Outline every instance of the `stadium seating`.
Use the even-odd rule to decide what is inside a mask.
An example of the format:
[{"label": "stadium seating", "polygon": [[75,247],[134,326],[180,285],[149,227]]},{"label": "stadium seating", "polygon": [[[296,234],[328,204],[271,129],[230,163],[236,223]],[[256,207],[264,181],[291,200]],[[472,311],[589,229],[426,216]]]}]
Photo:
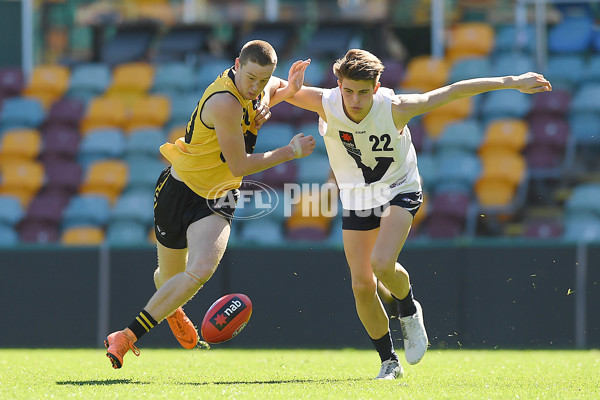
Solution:
[{"label": "stadium seating", "polygon": [[553,90],[561,89],[572,90],[578,87],[582,81],[584,75],[585,65],[583,56],[569,54],[565,55],[560,55],[551,55],[548,60],[548,62],[544,76],[552,83]]},{"label": "stadium seating", "polygon": [[90,194],[106,196],[110,201],[113,205],[127,184],[129,178],[128,173],[128,166],[123,160],[112,160],[108,159],[94,162],[88,167],[83,181],[79,191],[83,194]]},{"label": "stadium seating", "polygon": [[96,128],[113,128],[124,129],[127,119],[125,100],[117,97],[103,97],[105,96],[92,99],[80,124],[80,132],[85,135],[89,131]]},{"label": "stadium seating", "polygon": [[81,137],[77,129],[66,125],[51,125],[44,128],[42,134],[43,142],[43,146],[41,155],[42,159],[64,158],[69,159],[73,159],[78,155]]},{"label": "stadium seating", "polygon": [[47,160],[44,164],[46,175],[46,188],[53,190],[62,191],[71,194],[76,193],[78,190],[82,181],[83,173],[83,168],[79,163],[72,159],[57,158]]},{"label": "stadium seating", "polygon": [[498,90],[486,94],[481,107],[481,116],[485,123],[495,119],[504,118],[525,118],[531,108],[531,96],[514,90]]},{"label": "stadium seating", "polygon": [[477,78],[483,77],[487,77],[491,75],[491,68],[492,70],[490,59],[486,57],[471,57],[461,59],[454,62],[451,67],[449,76],[448,83],[453,83],[461,80]]},{"label": "stadium seating", "polygon": [[75,227],[70,227],[63,230],[61,238],[61,243],[68,246],[98,246],[104,241],[105,237],[104,231],[101,228],[93,226],[79,226]]},{"label": "stadium seating", "polygon": [[297,163],[298,167],[298,176],[297,174],[298,183],[316,183],[320,184],[326,182],[330,176],[330,168],[327,156],[317,153],[313,153],[310,157],[306,157],[292,161]]},{"label": "stadium seating", "polygon": [[450,62],[469,57],[487,56],[493,51],[495,36],[495,32],[492,26],[488,23],[476,22],[466,22],[457,24],[451,28],[446,47],[447,57]]},{"label": "stadium seating", "polygon": [[119,25],[113,37],[102,46],[100,54],[101,61],[111,66],[143,60],[149,58],[150,45],[158,32],[159,26],[154,23],[130,23]]},{"label": "stadium seating", "polygon": [[266,123],[259,131],[254,152],[259,153],[269,151],[288,145],[295,133],[293,126],[290,124],[279,122]]},{"label": "stadium seating", "polygon": [[71,127],[78,128],[85,111],[85,106],[83,102],[76,99],[64,98],[53,103],[51,106],[44,122],[44,128],[50,125],[67,125]]},{"label": "stadium seating", "polygon": [[102,95],[107,89],[111,83],[112,75],[111,71],[108,65],[103,63],[86,63],[74,66],[71,75],[69,89],[67,93],[67,97],[81,100],[87,104],[93,98]]},{"label": "stadium seating", "polygon": [[471,152],[476,152],[481,145],[484,135],[484,131],[477,119],[464,119],[447,125],[441,133],[435,143],[436,154],[439,154],[445,151],[461,150]]},{"label": "stadium seating", "polygon": [[592,41],[594,25],[592,18],[585,16],[583,17],[572,17],[566,18],[551,28],[548,33],[548,47],[551,53],[575,53],[585,51],[589,49]]},{"label": "stadium seating", "polygon": [[530,135],[531,139],[526,150],[526,156],[529,168],[532,174],[532,177],[536,175],[541,176],[545,175],[559,177],[561,172],[560,168],[565,160],[566,151],[569,135],[569,128],[567,123],[563,118],[554,116],[538,115],[537,114],[529,119]]},{"label": "stadium seating", "polygon": [[24,127],[33,128],[39,128],[42,122],[44,121],[46,114],[40,101],[32,98],[22,97],[12,97],[4,100],[0,112],[0,133],[8,129]]},{"label": "stadium seating", "polygon": [[161,94],[166,96],[173,97],[181,95],[191,91],[190,87],[194,81],[194,68],[189,64],[178,62],[172,62],[170,63],[157,65],[155,72],[152,90],[153,93]]},{"label": "stadium seating", "polygon": [[554,89],[550,92],[544,92],[535,94],[530,112],[532,115],[547,114],[555,115],[563,117],[570,111],[571,99],[571,92],[566,90]]},{"label": "stadium seating", "polygon": [[519,202],[525,199],[518,198],[517,192],[520,188],[523,193],[527,183],[526,176],[526,163],[523,156],[519,153],[504,149],[489,148],[488,150],[481,154],[482,173],[475,185],[475,191],[480,207],[486,209],[503,209],[512,210],[520,205]]},{"label": "stadium seating", "polygon": [[14,227],[22,220],[25,214],[21,203],[19,199],[15,197],[8,195],[0,195],[0,225],[4,225]]},{"label": "stadium seating", "polygon": [[129,181],[126,189],[146,189],[153,192],[159,176],[162,171],[167,165],[157,158],[153,159],[146,157],[138,157],[134,158],[128,157]]},{"label": "stadium seating", "polygon": [[279,222],[265,218],[260,218],[258,219],[254,219],[242,222],[243,223],[238,222],[238,227],[242,225],[241,233],[238,234],[238,240],[247,244],[253,244],[272,245],[281,243],[283,236],[281,224]]},{"label": "stadium seating", "polygon": [[[582,78],[584,82],[589,83],[600,83],[600,54],[591,54],[585,66]],[[600,53],[600,49],[598,49],[596,53]],[[600,35],[596,35],[599,37],[600,39]]]},{"label": "stadium seating", "polygon": [[157,63],[195,61],[200,53],[207,50],[207,45],[213,26],[204,25],[185,24],[173,26],[163,35],[158,38],[156,49],[152,56],[153,62]]},{"label": "stadium seating", "polygon": [[122,195],[118,198],[114,207],[112,208],[110,217],[112,221],[132,221],[141,224],[146,227],[150,226],[153,222],[153,199],[152,192],[148,193],[141,191],[131,191]]},{"label": "stadium seating", "polygon": [[166,137],[161,128],[141,128],[132,130],[126,137],[125,156],[144,155],[156,159],[159,154],[159,147],[166,142]]},{"label": "stadium seating", "polygon": [[111,84],[105,92],[105,96],[110,97],[119,97],[124,99],[127,104],[144,95],[151,89],[154,79],[154,66],[144,62],[135,62],[116,66],[113,71],[113,78]]},{"label": "stadium seating", "polygon": [[67,67],[59,65],[39,65],[34,68],[29,82],[22,92],[24,96],[32,97],[38,99],[47,109],[56,100],[62,97],[66,92],[69,86],[70,71]]},{"label": "stadium seating", "polygon": [[19,96],[23,90],[25,83],[23,71],[19,68],[9,67],[0,68],[0,98]]},{"label": "stadium seating", "polygon": [[112,246],[123,246],[142,245],[148,243],[147,234],[147,229],[145,225],[132,221],[125,220],[125,221],[118,220],[110,223],[107,227],[105,241]]},{"label": "stadium seating", "polygon": [[104,226],[108,222],[110,215],[110,205],[108,200],[105,196],[91,195],[76,195],[71,197],[69,203],[64,209],[62,223],[63,229],[79,226]]},{"label": "stadium seating", "polygon": [[536,39],[535,30],[535,26],[531,25],[526,25],[522,31],[514,25],[506,25],[498,27],[495,38],[494,53],[495,54],[520,52],[528,54],[533,54],[535,50]]},{"label": "stadium seating", "polygon": [[422,118],[422,122],[429,138],[435,141],[448,125],[459,121],[469,117],[472,113],[473,107],[473,100],[470,98],[464,98],[449,103],[425,114]]},{"label": "stadium seating", "polygon": [[86,136],[82,138],[79,149],[78,160],[86,168],[90,163],[107,158],[119,158],[123,156],[125,152],[126,141],[122,132],[117,129],[95,129],[88,132]]},{"label": "stadium seating", "polygon": [[128,131],[139,128],[152,127],[161,128],[170,118],[170,99],[164,96],[154,95],[140,97],[134,101],[129,116],[125,129]]},{"label": "stadium seating", "polygon": [[517,75],[535,70],[535,66],[532,59],[529,55],[514,53],[501,53],[495,57],[492,67],[492,76],[498,76]]},{"label": "stadium seating", "polygon": [[267,41],[272,45],[280,58],[285,58],[290,52],[290,48],[293,48],[291,41],[294,39],[295,30],[293,24],[287,23],[263,23],[255,25],[247,29],[247,26],[241,26],[240,32],[238,32],[235,49],[241,49],[244,44],[249,41],[258,39]]},{"label": "stadium seating", "polygon": [[460,189],[470,191],[472,187],[481,174],[482,168],[480,159],[474,153],[463,151],[457,151],[453,152],[447,151],[435,158],[435,164],[436,170],[435,174],[437,183],[436,190],[448,190],[444,188]]},{"label": "stadium seating", "polygon": [[0,194],[11,195],[19,198],[23,207],[27,206],[33,197],[37,194],[44,184],[45,176],[44,166],[39,162],[31,160],[27,160],[14,163],[10,163],[0,166]]},{"label": "stadium seating", "polygon": [[38,220],[30,220],[26,219],[18,226],[18,233],[20,242],[27,243],[53,243],[58,241],[60,237],[60,230],[58,225]]},{"label": "stadium seating", "polygon": [[0,247],[12,247],[18,244],[19,240],[18,234],[15,229],[9,226],[3,225],[0,224]]},{"label": "stadium seating", "polygon": [[0,164],[15,163],[22,161],[34,160],[40,153],[42,146],[42,140],[40,132],[34,129],[12,129],[4,132],[0,139]]},{"label": "stadium seating", "polygon": [[486,126],[484,136],[479,149],[481,154],[491,148],[502,148],[510,151],[521,152],[525,147],[528,141],[528,126],[525,120],[519,119],[498,119],[493,121]]},{"label": "stadium seating", "polygon": [[449,72],[449,67],[448,62],[442,59],[438,59],[428,56],[418,56],[413,58],[408,62],[404,79],[401,86],[406,90],[412,90],[420,92],[424,92],[432,90],[445,85],[448,80]]}]

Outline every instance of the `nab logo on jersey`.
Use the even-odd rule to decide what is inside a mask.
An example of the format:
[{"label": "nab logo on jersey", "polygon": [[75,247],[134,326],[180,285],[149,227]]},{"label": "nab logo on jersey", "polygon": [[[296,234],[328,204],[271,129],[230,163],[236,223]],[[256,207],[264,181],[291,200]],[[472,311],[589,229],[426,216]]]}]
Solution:
[{"label": "nab logo on jersey", "polygon": [[211,324],[221,332],[229,323],[232,320],[243,310],[246,308],[246,304],[242,300],[237,297],[233,297],[230,301],[223,306],[210,320]]},{"label": "nab logo on jersey", "polygon": [[361,151],[357,148],[355,143],[353,134],[349,132],[339,131],[340,138],[347,151],[356,155],[361,156]]}]

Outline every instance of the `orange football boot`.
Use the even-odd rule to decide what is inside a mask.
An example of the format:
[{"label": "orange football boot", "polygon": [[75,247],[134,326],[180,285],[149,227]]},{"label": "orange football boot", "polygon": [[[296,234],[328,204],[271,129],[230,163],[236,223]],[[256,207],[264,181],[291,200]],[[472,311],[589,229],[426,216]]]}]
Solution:
[{"label": "orange football boot", "polygon": [[136,356],[139,356],[140,352],[138,348],[133,343],[121,330],[108,335],[104,343],[107,350],[107,356],[110,360],[114,369],[118,369],[122,367],[123,363],[123,358],[130,348]]},{"label": "orange football boot", "polygon": [[183,347],[187,349],[192,349],[196,347],[199,337],[197,330],[191,321],[186,315],[180,306],[172,315],[166,318],[167,321],[175,337],[181,345]]}]

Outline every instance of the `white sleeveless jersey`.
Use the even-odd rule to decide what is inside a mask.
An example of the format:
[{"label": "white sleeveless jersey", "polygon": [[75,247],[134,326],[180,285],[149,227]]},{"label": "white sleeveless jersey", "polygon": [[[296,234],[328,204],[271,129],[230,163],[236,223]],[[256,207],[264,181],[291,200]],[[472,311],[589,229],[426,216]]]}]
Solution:
[{"label": "white sleeveless jersey", "polygon": [[367,116],[359,123],[355,123],[347,117],[343,109],[340,87],[323,91],[322,102],[327,122],[319,118],[319,133],[323,136],[331,167],[338,183],[343,208],[351,210],[365,210],[377,207],[387,203],[400,193],[417,192],[421,190],[416,153],[412,143],[409,129],[406,125],[400,133],[393,122],[391,100],[393,90],[381,87],[374,96],[372,107]]}]

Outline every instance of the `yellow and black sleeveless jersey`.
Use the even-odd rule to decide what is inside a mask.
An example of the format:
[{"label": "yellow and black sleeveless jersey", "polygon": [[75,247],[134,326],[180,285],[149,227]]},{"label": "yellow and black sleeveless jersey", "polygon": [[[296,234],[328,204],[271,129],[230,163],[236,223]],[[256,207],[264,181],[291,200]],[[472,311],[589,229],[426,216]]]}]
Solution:
[{"label": "yellow and black sleeveless jersey", "polygon": [[219,93],[229,93],[239,101],[243,109],[243,116],[240,122],[244,136],[246,153],[252,153],[256,142],[257,132],[254,122],[256,110],[264,93],[254,100],[247,100],[238,91],[235,84],[233,67],[222,73],[205,91],[193,113],[187,126],[185,136],[178,139],[174,143],[166,143],[160,147],[161,154],[171,163],[172,167],[187,186],[199,195],[205,198],[215,199],[223,196],[227,191],[239,188],[243,177],[234,177],[226,163],[219,144],[214,127],[208,126],[201,118],[202,109],[206,101],[212,96]]}]

